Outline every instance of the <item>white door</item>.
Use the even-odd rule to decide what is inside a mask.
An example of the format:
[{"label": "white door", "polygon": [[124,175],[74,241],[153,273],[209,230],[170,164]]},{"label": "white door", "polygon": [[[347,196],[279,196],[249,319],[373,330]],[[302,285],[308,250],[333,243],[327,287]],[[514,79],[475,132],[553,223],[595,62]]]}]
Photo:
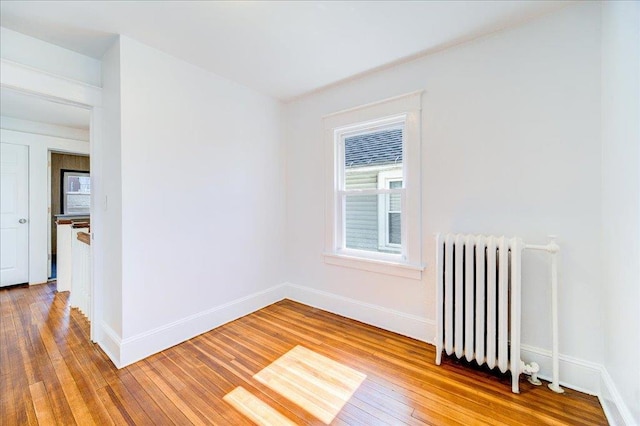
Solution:
[{"label": "white door", "polygon": [[28,237],[29,233],[28,212],[28,146],[0,143],[0,287],[29,282],[28,267]]}]

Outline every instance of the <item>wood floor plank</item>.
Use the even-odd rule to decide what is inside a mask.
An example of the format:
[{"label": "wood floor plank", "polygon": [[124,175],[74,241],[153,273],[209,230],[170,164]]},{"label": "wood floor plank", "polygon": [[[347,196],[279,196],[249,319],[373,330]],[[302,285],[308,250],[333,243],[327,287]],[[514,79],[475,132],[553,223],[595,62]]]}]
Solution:
[{"label": "wood floor plank", "polygon": [[0,405],[2,425],[102,424],[131,425],[173,424],[218,425],[283,424],[318,425],[476,425],[605,425],[606,419],[597,398],[568,389],[563,396],[521,380],[521,395],[510,393],[510,377],[449,358],[436,367],[434,348],[427,344],[288,300],[279,302],[120,370],[116,369],[103,351],[89,340],[88,320],[75,309],[69,309],[69,292],[56,293],[54,283],[44,285],[0,290]]},{"label": "wood floor plank", "polygon": [[294,422],[284,416],[250,392],[240,386],[223,396],[224,401],[230,404],[237,410],[241,412],[258,425],[263,426],[295,426]]},{"label": "wood floor plank", "polygon": [[116,375],[114,380],[108,382],[109,384],[101,389],[105,389],[106,393],[102,399],[105,406],[108,406],[106,401],[111,400],[113,404],[117,407],[123,417],[130,419],[132,424],[152,424],[153,420],[149,417],[134,395],[127,389],[126,381],[121,378],[129,376],[129,372],[125,370]]},{"label": "wood floor plank", "polygon": [[43,382],[33,383],[29,388],[32,402],[34,407],[38,423],[42,425],[50,425],[55,424],[55,416],[44,385]]},{"label": "wood floor plank", "polygon": [[42,327],[40,334],[56,375],[61,385],[64,396],[72,410],[72,414],[76,422],[81,425],[95,424],[89,408],[86,403],[81,392],[66,363],[68,359],[63,356],[52,331],[47,327]]},{"label": "wood floor plank", "polygon": [[20,399],[14,394],[15,388],[13,385],[13,379],[14,375],[10,374],[3,374],[0,378],[0,412],[7,418],[16,419],[16,423],[17,423],[19,416],[16,402]]},{"label": "wood floor plank", "polygon": [[71,408],[64,395],[62,387],[40,335],[40,328],[44,327],[43,325],[39,326],[34,325],[30,329],[25,331],[24,338],[29,338],[34,349],[32,356],[38,376],[40,377],[46,389],[57,422],[62,423],[67,422],[71,424],[75,423]]},{"label": "wood floor plank", "polygon": [[175,405],[171,399],[167,397],[160,387],[159,387],[147,376],[146,371],[149,368],[146,361],[141,361],[129,367],[128,370],[131,374],[131,375],[148,394],[155,406],[159,407],[163,414],[172,424],[188,424],[189,420],[181,410]]},{"label": "wood floor plank", "polygon": [[155,386],[164,394],[166,399],[176,406],[176,407],[185,417],[190,424],[197,425],[206,425],[207,423],[205,418],[191,408],[191,404],[187,402],[184,394],[181,394],[179,389],[186,389],[186,387],[181,380],[180,383],[182,385],[177,388],[174,387],[175,381],[170,378],[168,371],[163,369],[161,372],[150,365],[144,370],[150,381],[150,386]]},{"label": "wood floor plank", "polygon": [[202,374],[209,368],[198,359],[199,352],[192,348],[189,342],[178,349],[174,355],[158,360],[164,368],[172,370],[174,374],[180,377],[187,390],[181,393],[192,409],[202,417],[210,424],[232,425],[243,421],[242,416],[232,410],[228,406],[220,407],[211,404],[211,400],[221,399],[231,388],[221,388],[221,381],[217,379],[217,375]]}]

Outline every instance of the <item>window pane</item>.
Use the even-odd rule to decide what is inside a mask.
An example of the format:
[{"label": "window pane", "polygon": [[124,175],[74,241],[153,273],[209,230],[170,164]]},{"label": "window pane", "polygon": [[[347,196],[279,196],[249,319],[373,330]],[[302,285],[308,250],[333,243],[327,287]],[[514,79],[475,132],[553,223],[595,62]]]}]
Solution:
[{"label": "window pane", "polygon": [[389,244],[401,244],[401,213],[388,213],[389,233]]},{"label": "window pane", "polygon": [[66,208],[65,213],[70,213],[89,212],[90,208],[90,194],[66,194]]},{"label": "window pane", "polygon": [[367,195],[363,196],[346,196],[345,221],[345,229],[346,247],[349,248],[378,251],[378,195]]},{"label": "window pane", "polygon": [[345,189],[373,189],[377,187],[376,174],[382,170],[395,167],[399,168],[401,174],[403,157],[403,128],[394,127],[373,132],[349,136],[344,139],[345,160]]},{"label": "window pane", "polygon": [[80,187],[79,192],[86,193],[90,193],[91,191],[91,180],[89,176],[81,176],[77,179],[79,179],[79,185]]},{"label": "window pane", "polygon": [[72,175],[67,177],[66,192],[75,192],[90,193],[90,177],[86,176],[78,176]]},{"label": "window pane", "polygon": [[401,194],[397,194],[395,193],[393,194],[388,194],[389,200],[389,211],[392,212],[400,212],[401,210]]},{"label": "window pane", "polygon": [[345,189],[351,190],[356,189],[377,189],[377,185],[378,173],[376,170],[364,170],[355,168],[357,169],[347,170],[345,176]]},{"label": "window pane", "polygon": [[69,192],[78,192],[80,188],[79,176],[69,176],[67,179],[67,186],[66,191]]},{"label": "window pane", "polygon": [[[345,236],[346,248],[363,250],[386,253],[401,253],[400,247],[390,247],[386,242],[387,234],[383,231],[386,225],[378,222],[385,222],[385,215],[380,216],[380,208],[384,209],[387,202],[386,195],[346,195],[345,200]],[[400,213],[396,213],[399,222]],[[400,241],[398,236],[398,245]]]}]

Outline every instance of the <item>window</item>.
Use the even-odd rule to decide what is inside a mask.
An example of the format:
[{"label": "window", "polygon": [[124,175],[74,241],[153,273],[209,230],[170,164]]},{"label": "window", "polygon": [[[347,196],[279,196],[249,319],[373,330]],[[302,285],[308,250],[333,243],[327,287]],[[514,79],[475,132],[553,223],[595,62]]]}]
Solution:
[{"label": "window", "polygon": [[325,117],[324,122],[328,148],[327,163],[330,178],[327,184],[327,248],[324,259],[329,263],[417,278],[421,276],[420,229],[419,225],[420,169],[420,92]]},{"label": "window", "polygon": [[382,122],[366,123],[358,129],[339,132],[336,136],[337,151],[340,157],[339,162],[345,168],[338,173],[345,179],[338,178],[338,203],[344,205],[344,215],[341,226],[346,248],[382,253],[401,254],[401,206],[404,193],[402,185],[403,163],[403,136],[405,124],[405,116],[387,118]]},{"label": "window", "polygon": [[91,187],[90,174],[87,172],[61,169],[62,176],[61,183],[61,203],[63,208],[62,212],[65,214],[89,214],[90,210],[90,203]]}]

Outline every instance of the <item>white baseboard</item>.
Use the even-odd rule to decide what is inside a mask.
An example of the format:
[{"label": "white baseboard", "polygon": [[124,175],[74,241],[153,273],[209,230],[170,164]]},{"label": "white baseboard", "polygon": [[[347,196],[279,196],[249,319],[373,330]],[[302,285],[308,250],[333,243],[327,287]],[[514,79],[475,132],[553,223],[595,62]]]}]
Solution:
[{"label": "white baseboard", "polygon": [[98,335],[96,341],[99,346],[108,356],[117,368],[121,368],[120,357],[121,340],[117,333],[108,325],[101,321],[97,331]]},{"label": "white baseboard", "polygon": [[[629,409],[620,395],[612,379],[603,365],[560,354],[559,358],[560,386],[597,396],[603,408],[609,424],[616,426],[632,426],[636,424]],[[522,344],[521,351],[523,361],[528,362],[536,361],[541,367],[539,377],[551,382],[552,374],[551,351]]]},{"label": "white baseboard", "polygon": [[617,426],[632,426],[637,425],[629,408],[623,400],[606,368],[602,365],[601,370],[601,391],[598,396],[610,425]]},{"label": "white baseboard", "polygon": [[[601,365],[566,355],[560,354],[559,361],[560,385],[569,388],[591,395],[599,395],[600,389]],[[526,363],[535,362],[539,364],[540,368],[539,377],[548,381],[552,381],[552,358],[551,351],[544,349],[523,344],[521,347],[521,358]]]},{"label": "white baseboard", "polygon": [[227,303],[173,322],[137,335],[123,339],[120,344],[120,362],[117,366],[121,368],[187,340],[281,300],[285,297],[285,285],[281,284]]},{"label": "white baseboard", "polygon": [[342,296],[294,284],[287,283],[286,297],[292,300],[349,318],[422,341],[432,343],[436,328],[435,322],[429,319],[409,314]]}]

